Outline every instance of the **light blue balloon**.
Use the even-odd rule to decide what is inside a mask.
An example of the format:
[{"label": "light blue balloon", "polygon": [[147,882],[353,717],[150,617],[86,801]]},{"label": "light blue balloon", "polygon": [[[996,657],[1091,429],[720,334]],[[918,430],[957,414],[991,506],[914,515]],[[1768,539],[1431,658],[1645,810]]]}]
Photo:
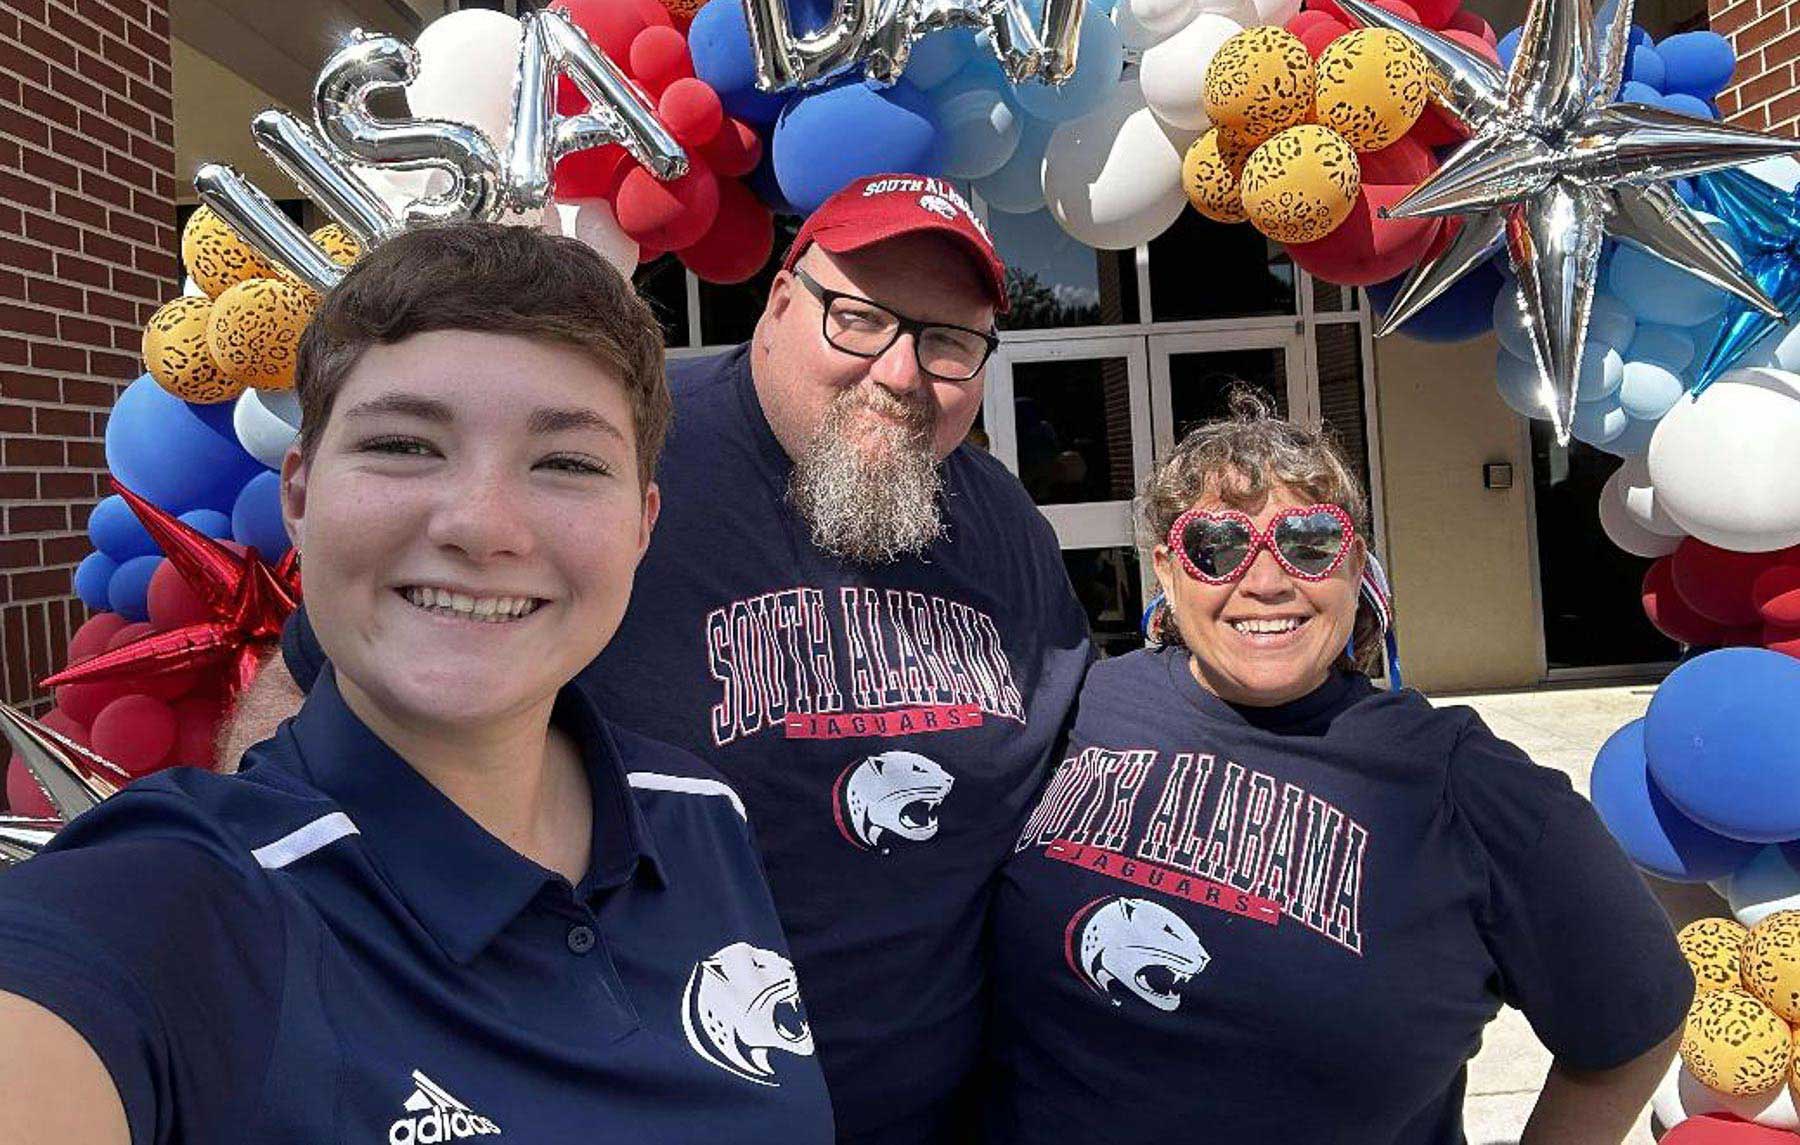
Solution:
[{"label": "light blue balloon", "polygon": [[[1502,68],[1510,68],[1522,36],[1522,28],[1515,28],[1499,39],[1496,48]],[[716,3],[722,0],[712,0]]]},{"label": "light blue balloon", "polygon": [[959,26],[928,34],[914,43],[903,74],[907,81],[924,90],[932,89],[954,76],[970,62],[978,48],[975,29]]},{"label": "light blue balloon", "polygon": [[1004,165],[1017,147],[1022,129],[1022,116],[1003,95],[1006,80],[997,65],[992,68],[969,66],[931,91],[942,135],[944,173],[952,178],[973,179],[990,175]]},{"label": "light blue balloon", "polygon": [[1570,426],[1571,433],[1576,439],[1592,445],[1599,445],[1613,440],[1627,429],[1630,418],[1621,407],[1616,397],[1610,396],[1596,401],[1576,403]]},{"label": "light blue balloon", "polygon": [[[1632,243],[1620,242],[1615,250],[1607,277],[1608,290],[1634,312],[1640,320],[1688,327],[1713,319],[1724,311],[1729,301],[1726,293],[1651,254]],[[1700,214],[1709,231],[1733,244],[1729,229],[1720,220]]]},{"label": "light blue balloon", "polygon": [[1493,304],[1493,323],[1496,335],[1501,345],[1508,353],[1523,359],[1529,359],[1533,356],[1532,344],[1523,309],[1519,303],[1516,287],[1509,283],[1502,287]]},{"label": "light blue balloon", "polygon": [[943,175],[942,139],[931,98],[903,80],[889,88],[878,88],[863,82],[849,82],[795,99],[783,112],[775,128],[772,145],[774,169],[784,199],[801,213],[809,213],[854,179],[885,172],[903,172],[930,176]]},{"label": "light blue balloon", "polygon": [[1549,415],[1542,399],[1543,387],[1539,373],[1532,362],[1502,349],[1496,357],[1496,382],[1501,397],[1509,407],[1524,417],[1542,419]]},{"label": "light blue balloon", "polygon": [[1653,364],[1673,373],[1679,373],[1687,369],[1694,361],[1697,354],[1696,343],[1686,330],[1670,326],[1643,322],[1638,328],[1624,355],[1629,362],[1641,362]]},{"label": "light blue balloon", "polygon": [[974,188],[993,210],[1008,213],[1027,214],[1044,208],[1046,204],[1042,181],[1042,164],[1048,141],[1057,125],[1023,116],[1019,141],[1007,162],[990,175],[974,182]]},{"label": "light blue balloon", "polygon": [[1636,333],[1638,322],[1630,308],[1613,296],[1603,293],[1596,293],[1593,301],[1587,338],[1590,343],[1598,342],[1622,351],[1630,344]]},{"label": "light blue balloon", "polygon": [[87,524],[88,536],[95,548],[118,562],[145,555],[160,555],[160,548],[135,515],[123,497],[113,494],[99,501],[91,512]]},{"label": "light blue balloon", "polygon": [[119,567],[117,562],[103,552],[95,552],[87,555],[78,565],[73,576],[73,589],[77,597],[91,610],[105,611],[111,608],[108,592],[111,579]]},{"label": "light blue balloon", "polygon": [[1658,421],[1630,418],[1624,429],[1614,439],[1596,444],[1603,451],[1624,458],[1639,456],[1647,452]]},{"label": "light blue balloon", "polygon": [[1622,408],[1633,418],[1655,421],[1667,412],[1685,391],[1685,385],[1677,374],[1660,365],[1646,361],[1633,361],[1624,364],[1622,384],[1619,389],[1619,401]]},{"label": "light blue balloon", "polygon": [[1584,346],[1577,383],[1577,402],[1595,402],[1609,397],[1618,391],[1624,378],[1625,363],[1618,349],[1590,338]]},{"label": "light blue balloon", "polygon": [[1660,96],[1656,102],[1658,106],[1667,110],[1703,119],[1715,120],[1719,118],[1717,110],[1707,101],[1689,94],[1679,92]]},{"label": "light blue balloon", "polygon": [[1083,17],[1077,51],[1078,65],[1074,73],[1061,86],[1052,86],[1032,79],[1013,87],[1013,98],[1025,112],[1035,118],[1060,123],[1085,115],[1099,107],[1116,87],[1124,66],[1124,49],[1118,30],[1105,13],[1096,11],[1090,3]]}]

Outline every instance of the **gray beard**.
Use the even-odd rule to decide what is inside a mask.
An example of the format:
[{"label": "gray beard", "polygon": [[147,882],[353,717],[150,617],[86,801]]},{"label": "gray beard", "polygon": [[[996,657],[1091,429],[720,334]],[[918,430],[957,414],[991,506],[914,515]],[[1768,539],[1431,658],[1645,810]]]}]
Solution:
[{"label": "gray beard", "polygon": [[[941,473],[931,447],[935,410],[927,404],[908,404],[876,386],[871,391],[849,390],[834,400],[803,456],[796,459],[787,498],[809,527],[814,546],[843,560],[868,565],[889,564],[904,555],[921,552],[941,535]],[[872,429],[859,427],[860,442],[852,442],[844,429],[863,406],[898,414],[904,422],[884,422]]]}]

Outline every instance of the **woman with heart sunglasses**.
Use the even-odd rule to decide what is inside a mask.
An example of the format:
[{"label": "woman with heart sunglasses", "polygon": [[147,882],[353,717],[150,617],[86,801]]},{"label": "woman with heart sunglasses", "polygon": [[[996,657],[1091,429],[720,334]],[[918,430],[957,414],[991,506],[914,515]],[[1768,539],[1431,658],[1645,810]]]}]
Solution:
[{"label": "woman with heart sunglasses", "polygon": [[1004,872],[993,919],[996,1010],[987,1138],[1000,1143],[1191,1141],[1461,1144],[1466,1063],[1501,1004],[1520,1007],[1555,1058],[1522,1142],[1621,1142],[1671,1059],[1694,985],[1662,912],[1589,806],[1561,773],[1537,766],[1465,708],[1435,708],[1418,692],[1371,683],[1389,618],[1388,595],[1369,545],[1367,496],[1337,447],[1325,435],[1277,417],[1248,389],[1233,395],[1231,417],[1196,428],[1146,482],[1139,507],[1164,599],[1151,616],[1152,647],[1095,665],[1086,680],[1064,753]]}]

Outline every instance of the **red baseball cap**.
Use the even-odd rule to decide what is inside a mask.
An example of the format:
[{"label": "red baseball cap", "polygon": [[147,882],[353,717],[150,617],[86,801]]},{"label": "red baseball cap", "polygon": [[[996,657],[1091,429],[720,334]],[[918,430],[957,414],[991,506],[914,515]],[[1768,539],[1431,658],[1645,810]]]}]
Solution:
[{"label": "red baseball cap", "polygon": [[961,241],[1001,314],[1009,310],[1004,265],[986,230],[964,198],[948,181],[932,177],[892,172],[856,179],[826,200],[804,221],[784,259],[783,269],[789,270],[813,243],[834,254],[855,251],[901,235],[923,232],[937,232]]}]

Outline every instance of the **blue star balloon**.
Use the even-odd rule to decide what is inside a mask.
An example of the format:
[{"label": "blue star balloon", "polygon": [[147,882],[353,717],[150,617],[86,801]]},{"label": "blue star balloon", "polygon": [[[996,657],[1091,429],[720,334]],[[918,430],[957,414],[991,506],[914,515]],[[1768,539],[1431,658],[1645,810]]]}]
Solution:
[{"label": "blue star balloon", "polygon": [[[1738,169],[1700,175],[1695,181],[1699,196],[1708,210],[1726,221],[1740,237],[1746,252],[1745,271],[1782,312],[1793,314],[1800,305],[1800,191],[1786,192]],[[1724,325],[1699,368],[1693,392],[1697,394],[1742,362],[1768,335],[1783,325],[1783,320],[1733,298]]]}]

